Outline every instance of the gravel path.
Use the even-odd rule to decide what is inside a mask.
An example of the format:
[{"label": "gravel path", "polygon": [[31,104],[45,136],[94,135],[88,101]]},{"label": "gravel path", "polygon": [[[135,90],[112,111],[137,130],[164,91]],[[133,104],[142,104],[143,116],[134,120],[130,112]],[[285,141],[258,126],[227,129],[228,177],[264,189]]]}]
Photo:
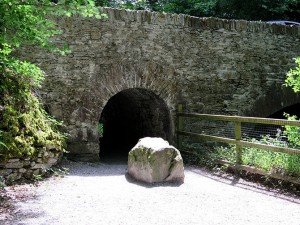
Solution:
[{"label": "gravel path", "polygon": [[126,176],[126,163],[92,163],[64,162],[64,166],[70,168],[70,174],[64,178],[53,177],[42,182],[38,186],[28,185],[24,188],[24,184],[19,187],[25,189],[29,196],[25,201],[20,200],[15,202],[15,211],[12,218],[0,221],[0,224],[13,225],[96,225],[127,225],[143,224],[156,225],[171,225],[188,224],[192,225],[201,224],[207,225],[214,224],[244,224],[300,225],[300,199],[289,197],[265,190],[263,187],[240,179],[236,180],[232,177],[220,177],[212,175],[204,170],[191,167],[185,168],[185,183],[180,185],[171,185],[163,184],[147,185],[136,182]]}]

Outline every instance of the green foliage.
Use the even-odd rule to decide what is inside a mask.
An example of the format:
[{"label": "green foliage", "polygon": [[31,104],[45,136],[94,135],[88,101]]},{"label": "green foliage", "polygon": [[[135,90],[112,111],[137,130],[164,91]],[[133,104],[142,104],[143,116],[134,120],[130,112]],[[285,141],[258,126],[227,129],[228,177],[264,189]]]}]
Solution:
[{"label": "green foliage", "polygon": [[4,144],[5,143],[1,141],[2,139],[2,131],[0,129],[0,146],[4,147],[2,148],[6,148],[8,147]]},{"label": "green foliage", "polygon": [[300,0],[253,0],[249,1],[241,0],[124,0],[95,0],[96,5],[122,8],[144,10],[162,11],[172,13],[182,13],[194,16],[200,16],[198,17],[209,16],[234,19],[259,20],[298,20],[300,16]]},{"label": "green foliage", "polygon": [[134,10],[149,10],[160,11],[161,9],[161,1],[159,0],[124,0],[126,1],[120,0],[95,0],[96,5],[104,7],[123,8]]},{"label": "green foliage", "polygon": [[62,33],[57,28],[55,22],[50,18],[62,16],[71,16],[75,14],[79,14],[83,16],[101,18],[102,15],[96,7],[93,0],[59,0],[55,1],[47,0],[0,0],[0,90],[0,105],[1,109],[0,116],[0,128],[1,132],[0,149],[0,161],[5,158],[18,157],[25,157],[34,155],[48,148],[54,148],[58,151],[64,151],[64,136],[60,133],[58,128],[61,124],[52,118],[43,110],[38,98],[36,97],[34,89],[39,87],[44,78],[42,70],[30,62],[18,59],[12,56],[15,51],[22,46],[27,45],[35,45],[63,54],[69,53],[66,46],[59,48],[51,41],[53,36]]},{"label": "green foliage", "polygon": [[287,74],[287,76],[285,82],[286,86],[293,87],[291,88],[295,91],[293,92],[299,92],[300,90],[300,57],[298,58],[296,58],[295,61],[297,65],[296,68],[290,70]]},{"label": "green foliage", "polygon": [[0,10],[1,14],[0,23],[0,70],[2,71],[6,69],[12,70],[16,75],[21,74],[23,80],[28,83],[29,86],[38,87],[43,79],[43,73],[38,67],[28,62],[19,60],[11,56],[11,55],[15,50],[23,45],[33,44],[44,48],[64,54],[68,52],[68,49],[65,45],[62,49],[55,46],[51,39],[53,36],[62,32],[57,29],[55,22],[48,17],[52,15],[57,16],[70,16],[75,14],[79,14],[83,16],[94,16],[100,19],[102,15],[96,7],[94,7],[95,3],[91,0],[75,0],[73,1],[59,0],[56,4],[49,0],[0,0]]},{"label": "green foliage", "polygon": [[[291,154],[277,152],[266,150],[259,149],[255,148],[245,147],[242,150],[242,164],[246,165],[253,166],[267,172],[298,177],[300,176],[300,156]],[[234,144],[229,147],[216,147],[217,155],[220,159],[227,160],[235,164],[236,158],[236,148]],[[287,147],[287,142],[283,141],[280,137],[273,138],[269,136],[264,136],[261,140],[257,140],[253,139],[251,141],[255,143],[266,144],[278,146],[283,147]]]},{"label": "green foliage", "polygon": [[6,58],[14,49],[26,44],[33,44],[57,51],[64,55],[65,51],[66,50],[57,48],[51,41],[51,37],[62,32],[57,29],[55,22],[47,17],[52,15],[59,16],[70,16],[76,14],[89,17],[94,16],[100,19],[101,15],[98,9],[94,7],[94,2],[91,0],[76,0],[70,1],[60,0],[55,4],[48,0],[26,0],[22,1],[18,0],[0,0],[0,13],[1,11],[0,28],[1,32],[0,39],[0,43],[1,49],[0,53],[1,61],[6,62]]},{"label": "green foliage", "polygon": [[[6,185],[4,181],[4,178],[2,176],[0,176],[0,189],[2,189],[7,186]],[[0,201],[1,201],[1,198],[0,198]],[[1,197],[1,196],[0,196]]]},{"label": "green foliage", "polygon": [[278,0],[253,0],[249,1],[237,0],[217,0],[215,7],[215,16],[226,18],[253,20],[298,20],[300,11],[299,12],[300,0],[284,0],[286,1]]},{"label": "green foliage", "polygon": [[103,137],[103,123],[100,123],[99,121],[98,126],[98,132],[100,137]]},{"label": "green foliage", "polygon": [[33,174],[33,178],[35,181],[39,181],[43,180],[43,176],[39,174],[35,175],[37,174]]},{"label": "green foliage", "polygon": [[[300,129],[299,127],[291,126],[285,126],[285,130],[284,132],[287,136],[289,142],[289,146],[295,148],[300,149]],[[285,115],[288,119],[289,120],[297,120],[299,119],[295,116],[290,116],[289,114],[285,114]]]},{"label": "green foliage", "polygon": [[190,15],[195,16],[203,17],[204,16],[216,16],[216,12],[215,11],[217,4],[218,0],[205,0],[201,1],[197,0],[170,0],[168,1],[164,1],[164,3],[162,7],[163,11],[173,13],[181,13]]},{"label": "green foliage", "polygon": [[49,168],[48,172],[52,174],[56,177],[63,177],[69,174],[70,170],[69,172],[69,168],[63,167],[60,168],[56,167],[51,167],[53,168]]}]

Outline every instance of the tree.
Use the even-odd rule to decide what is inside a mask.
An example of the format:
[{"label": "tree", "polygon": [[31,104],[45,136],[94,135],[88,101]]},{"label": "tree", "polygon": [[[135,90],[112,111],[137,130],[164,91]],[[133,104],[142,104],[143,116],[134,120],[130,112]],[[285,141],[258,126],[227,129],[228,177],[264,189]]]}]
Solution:
[{"label": "tree", "polygon": [[216,15],[215,8],[216,8],[217,0],[162,0],[161,7],[163,11],[173,13],[181,13],[199,17],[214,16]]},{"label": "tree", "polygon": [[160,11],[161,9],[160,5],[161,1],[159,0],[124,0],[126,1],[120,0],[95,0],[95,4],[98,6],[105,7],[119,8],[123,8],[135,10],[143,10]]},{"label": "tree", "polygon": [[262,20],[299,20],[300,16],[300,0],[253,0],[249,1],[241,0],[124,0],[95,0],[96,4],[103,6],[133,9],[143,9],[155,11],[162,11],[172,13],[181,13],[199,17],[210,16],[231,19]]},{"label": "tree", "polygon": [[262,21],[271,20],[295,20],[300,17],[295,17],[297,14],[300,15],[299,7],[300,5],[300,0],[284,0],[286,1],[278,0],[254,0],[250,1],[236,0],[217,0],[215,7],[216,16],[224,18],[235,19],[258,20],[264,20]]},{"label": "tree", "polygon": [[56,1],[44,0],[0,0],[0,109],[0,161],[6,158],[28,156],[36,154],[45,149],[47,145],[52,145],[59,151],[64,151],[64,137],[58,130],[59,123],[55,120],[47,115],[35,94],[35,89],[39,87],[44,78],[42,70],[33,64],[24,60],[19,59],[12,54],[23,45],[32,44],[63,54],[67,53],[67,48],[58,48],[52,43],[51,38],[60,33],[56,26],[55,22],[48,16],[70,16],[75,14],[79,14],[84,16],[100,18],[101,14],[92,0],[60,0]]}]

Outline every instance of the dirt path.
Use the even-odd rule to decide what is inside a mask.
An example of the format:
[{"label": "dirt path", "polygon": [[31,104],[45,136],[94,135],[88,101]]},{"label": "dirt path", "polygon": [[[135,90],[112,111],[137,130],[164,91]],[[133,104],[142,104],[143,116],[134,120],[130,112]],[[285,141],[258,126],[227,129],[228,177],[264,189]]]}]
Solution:
[{"label": "dirt path", "polygon": [[215,224],[240,224],[245,225],[250,224],[295,225],[300,224],[300,199],[293,198],[267,191],[263,188],[252,183],[246,182],[241,179],[236,180],[232,177],[219,177],[211,175],[203,170],[191,167],[187,167],[185,171],[185,183],[181,185],[145,185],[126,178],[126,164],[94,163],[65,162],[64,166],[70,168],[70,174],[64,178],[53,177],[42,182],[39,186],[23,185],[15,188],[21,188],[29,197],[25,200],[16,200],[14,213],[12,218],[0,219],[0,224],[11,225],[92,225],[96,224],[111,225],[129,225],[142,224],[157,225],[202,224],[206,225]]}]

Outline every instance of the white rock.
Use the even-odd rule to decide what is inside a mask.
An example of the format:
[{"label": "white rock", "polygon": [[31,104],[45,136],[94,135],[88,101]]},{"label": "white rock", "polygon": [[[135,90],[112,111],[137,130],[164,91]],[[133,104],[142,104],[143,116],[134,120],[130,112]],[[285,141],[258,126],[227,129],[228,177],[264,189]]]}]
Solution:
[{"label": "white rock", "polygon": [[128,157],[128,174],[137,180],[149,183],[160,182],[177,182],[184,183],[184,170],[183,161],[179,151],[174,147],[172,146],[166,141],[161,138],[153,138],[147,137],[139,140],[136,146],[129,152]]}]

